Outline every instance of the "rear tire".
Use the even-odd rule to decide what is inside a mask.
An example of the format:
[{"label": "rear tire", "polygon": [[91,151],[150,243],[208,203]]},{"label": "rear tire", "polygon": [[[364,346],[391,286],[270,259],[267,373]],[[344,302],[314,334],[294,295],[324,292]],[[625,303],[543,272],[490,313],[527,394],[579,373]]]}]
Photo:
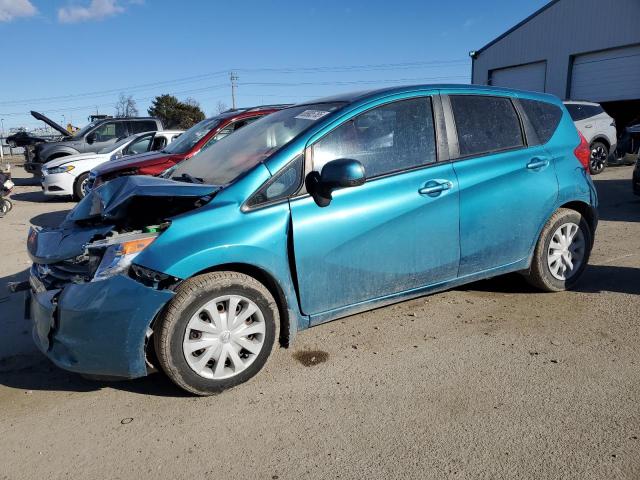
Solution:
[{"label": "rear tire", "polygon": [[154,327],[154,345],[160,367],[174,383],[183,389],[198,396],[211,395],[245,382],[258,373],[267,362],[278,334],[279,316],[277,305],[269,290],[254,278],[235,272],[214,272],[193,277],[181,284],[174,297],[161,314]]},{"label": "rear tire", "polygon": [[591,175],[596,175],[602,173],[606,167],[609,154],[609,150],[607,146],[602,142],[596,141],[591,144],[590,149],[591,154],[590,155],[589,167]]},{"label": "rear tire", "polygon": [[593,241],[592,233],[588,223],[580,213],[574,210],[564,208],[560,208],[552,216],[543,229],[538,240],[533,257],[530,271],[524,275],[528,282],[538,289],[549,292],[557,292],[572,288],[579,279],[588,263]]},{"label": "rear tire", "polygon": [[89,173],[84,173],[78,176],[74,184],[74,199],[78,201],[82,200],[85,196],[85,187],[88,182]]}]

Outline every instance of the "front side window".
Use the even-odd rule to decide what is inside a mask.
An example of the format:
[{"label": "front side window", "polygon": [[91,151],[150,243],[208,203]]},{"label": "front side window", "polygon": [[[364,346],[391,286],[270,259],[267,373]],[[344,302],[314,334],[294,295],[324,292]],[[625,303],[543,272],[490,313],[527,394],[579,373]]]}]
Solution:
[{"label": "front side window", "polygon": [[368,179],[369,178],[436,162],[436,147],[432,109],[430,98],[424,97],[399,101],[378,107],[361,114],[338,127],[313,145],[313,170],[320,172],[327,162],[337,159],[351,159],[361,161]]},{"label": "front side window", "polygon": [[521,147],[524,145],[519,119],[510,98],[475,95],[452,95],[450,99],[457,129],[460,156],[478,155]]},{"label": "front side window", "polygon": [[120,122],[109,122],[100,126],[94,131],[95,135],[95,142],[103,142],[123,137],[125,134],[124,123]]},{"label": "front side window", "polygon": [[242,128],[224,140],[213,144],[212,146],[187,160],[179,163],[166,172],[166,176],[176,179],[190,178],[207,183],[218,185],[225,185],[230,183],[243,173],[251,169],[271,156],[321,119],[342,107],[344,102],[300,105],[284,109],[266,116]]}]

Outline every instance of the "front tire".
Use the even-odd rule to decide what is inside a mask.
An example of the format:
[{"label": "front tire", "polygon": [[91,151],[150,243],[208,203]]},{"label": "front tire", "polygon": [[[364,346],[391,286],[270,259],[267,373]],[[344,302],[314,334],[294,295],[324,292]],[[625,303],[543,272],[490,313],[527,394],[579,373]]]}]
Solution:
[{"label": "front tire", "polygon": [[590,158],[589,167],[591,175],[596,175],[602,173],[606,167],[609,154],[609,150],[607,146],[601,142],[597,141],[593,142],[590,148]]},{"label": "front tire", "polygon": [[575,210],[560,208],[554,213],[545,226],[542,231],[535,249],[530,271],[525,276],[528,282],[538,289],[549,292],[555,292],[570,289],[575,285],[587,266],[593,242],[591,229],[582,215]]},{"label": "front tire", "polygon": [[211,395],[245,382],[258,373],[267,362],[278,334],[279,316],[277,305],[269,290],[254,278],[237,272],[214,272],[193,277],[181,284],[173,298],[160,316],[154,328],[154,345],[161,368],[174,383],[188,392],[198,395]]},{"label": "front tire", "polygon": [[74,184],[74,199],[78,201],[82,200],[86,196],[88,184],[89,173],[84,173],[79,175],[76,180]]}]

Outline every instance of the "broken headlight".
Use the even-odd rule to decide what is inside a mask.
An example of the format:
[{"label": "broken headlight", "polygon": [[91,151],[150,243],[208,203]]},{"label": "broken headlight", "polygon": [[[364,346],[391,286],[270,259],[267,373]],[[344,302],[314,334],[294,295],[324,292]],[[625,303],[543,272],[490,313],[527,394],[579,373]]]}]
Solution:
[{"label": "broken headlight", "polygon": [[[106,248],[92,281],[97,281],[104,280],[113,276],[127,271],[135,257],[154,241],[158,234],[142,234],[133,239],[117,243],[106,244]],[[87,246],[90,248],[95,248],[100,246],[99,241]]]}]

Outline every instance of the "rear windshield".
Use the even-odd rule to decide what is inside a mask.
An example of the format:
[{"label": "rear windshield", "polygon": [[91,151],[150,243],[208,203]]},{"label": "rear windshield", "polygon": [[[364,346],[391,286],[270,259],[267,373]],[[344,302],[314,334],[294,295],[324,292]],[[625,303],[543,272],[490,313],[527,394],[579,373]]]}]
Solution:
[{"label": "rear windshield", "polygon": [[322,118],[342,107],[343,103],[326,103],[296,106],[282,110],[263,117],[215,143],[210,147],[191,158],[178,164],[167,172],[166,176],[175,179],[191,178],[197,181],[217,185],[226,185],[267,158]]},{"label": "rear windshield", "polygon": [[597,105],[573,104],[565,104],[566,107],[573,121],[578,121],[586,119],[600,114],[604,111],[601,106]]}]

